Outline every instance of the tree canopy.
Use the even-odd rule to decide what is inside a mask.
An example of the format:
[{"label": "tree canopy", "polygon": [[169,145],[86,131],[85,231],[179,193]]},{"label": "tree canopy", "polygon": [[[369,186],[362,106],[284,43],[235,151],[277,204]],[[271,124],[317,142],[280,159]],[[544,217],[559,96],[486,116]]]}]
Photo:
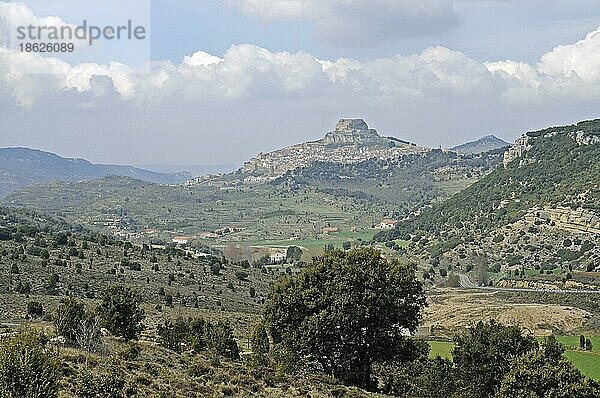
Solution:
[{"label": "tree canopy", "polygon": [[595,382],[585,378],[568,360],[562,357],[564,349],[552,336],[546,340],[540,348],[525,355],[516,360],[511,369],[505,376],[500,389],[496,397],[501,398],[517,397],[546,398],[592,398],[600,395],[600,386]]},{"label": "tree canopy", "polygon": [[455,338],[455,345],[452,354],[455,365],[457,377],[459,381],[459,389],[464,397],[481,398],[493,397],[498,390],[502,381],[503,375],[509,371],[513,360],[533,350],[537,344],[532,336],[524,336],[518,326],[505,326],[492,320],[488,323],[481,322]]},{"label": "tree canopy", "polygon": [[137,338],[143,329],[144,310],[139,307],[141,302],[141,298],[139,294],[128,287],[122,286],[112,286],[103,291],[102,296],[102,301],[98,309],[98,313],[104,326],[114,335],[123,337],[126,341]]},{"label": "tree canopy", "polygon": [[265,313],[266,324],[275,343],[287,348],[302,359],[318,363],[324,372],[334,376],[345,383],[365,387],[371,383],[372,365],[377,361],[396,360],[406,354],[411,343],[404,336],[416,330],[425,301],[422,284],[417,281],[413,267],[384,259],[379,251],[369,248],[362,248],[346,252],[335,250],[316,258],[297,276],[283,278],[276,282],[269,293]]}]

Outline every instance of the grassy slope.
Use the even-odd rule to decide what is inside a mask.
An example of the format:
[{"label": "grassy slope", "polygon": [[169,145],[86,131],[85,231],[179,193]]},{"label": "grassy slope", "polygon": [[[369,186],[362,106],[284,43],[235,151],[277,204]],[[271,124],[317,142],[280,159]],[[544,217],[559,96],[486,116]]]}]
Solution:
[{"label": "grassy slope", "polygon": [[141,350],[138,356],[123,356],[129,346],[115,339],[107,339],[112,356],[101,356],[70,348],[64,348],[59,351],[60,371],[60,398],[76,397],[80,389],[81,375],[90,372],[94,374],[106,374],[108,367],[116,364],[129,384],[135,385],[137,397],[184,398],[197,397],[262,397],[266,398],[303,397],[327,398],[344,396],[361,397],[383,397],[382,395],[368,393],[359,389],[339,385],[334,379],[323,376],[307,374],[290,377],[265,369],[257,370],[247,367],[244,363],[218,359],[206,352],[198,354],[185,353],[179,354],[144,342],[136,344]]}]

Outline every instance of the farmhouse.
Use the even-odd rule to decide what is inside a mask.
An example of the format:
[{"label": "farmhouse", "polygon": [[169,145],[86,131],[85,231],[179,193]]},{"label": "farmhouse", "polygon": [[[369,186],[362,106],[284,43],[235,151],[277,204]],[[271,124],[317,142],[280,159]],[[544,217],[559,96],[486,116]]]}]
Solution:
[{"label": "farmhouse", "polygon": [[397,223],[397,221],[389,219],[383,219],[379,224],[375,225],[375,228],[378,229],[392,229],[396,227]]},{"label": "farmhouse", "polygon": [[277,264],[282,263],[286,260],[287,256],[288,255],[284,252],[278,251],[279,252],[272,253],[270,256],[270,260],[272,264]]},{"label": "farmhouse", "polygon": [[190,238],[191,237],[181,236],[177,236],[172,239],[173,244],[174,243],[180,245],[185,245],[189,242]]}]

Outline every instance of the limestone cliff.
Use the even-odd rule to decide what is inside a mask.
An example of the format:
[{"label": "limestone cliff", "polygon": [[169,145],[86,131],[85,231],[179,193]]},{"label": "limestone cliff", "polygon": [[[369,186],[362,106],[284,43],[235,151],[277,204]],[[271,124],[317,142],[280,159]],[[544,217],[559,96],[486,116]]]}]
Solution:
[{"label": "limestone cliff", "polygon": [[341,119],[337,124],[334,131],[328,132],[323,140],[324,145],[346,145],[350,144],[357,145],[374,144],[382,140],[377,131],[373,129],[369,129],[367,123],[362,119]]}]

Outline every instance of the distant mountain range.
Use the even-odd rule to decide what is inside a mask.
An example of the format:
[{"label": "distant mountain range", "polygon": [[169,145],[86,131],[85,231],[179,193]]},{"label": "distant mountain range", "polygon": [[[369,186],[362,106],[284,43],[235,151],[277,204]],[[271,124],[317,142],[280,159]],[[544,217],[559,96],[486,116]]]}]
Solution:
[{"label": "distant mountain range", "polygon": [[188,173],[160,173],[129,166],[94,164],[84,159],[64,158],[52,153],[26,148],[0,148],[0,197],[27,185],[57,181],[76,181],[96,179],[110,175],[128,177],[154,183],[165,184],[180,183],[191,177]]},{"label": "distant mountain range", "polygon": [[475,141],[470,142],[450,148],[451,150],[456,152],[460,154],[476,154],[486,152],[492,150],[510,146],[511,144],[493,135],[487,135]]},{"label": "distant mountain range", "polygon": [[[95,164],[84,159],[74,158],[64,158],[53,153],[33,149],[16,147],[18,148],[0,148],[0,196],[4,196],[28,185],[62,181],[67,182],[91,180],[108,176],[127,177],[153,183],[164,184],[181,184],[193,176],[209,174],[233,172],[234,166],[192,166],[179,168],[188,171],[179,171],[177,166],[167,165],[152,165],[139,167],[118,165]],[[315,162],[326,162],[344,164],[354,164],[373,159],[398,159],[408,155],[427,154],[432,149],[419,146],[397,138],[380,136],[376,130],[370,129],[362,119],[342,119],[337,124],[334,130],[327,133],[323,139],[291,146],[258,156],[245,163],[239,172],[272,177],[280,176],[299,167],[305,167]],[[510,145],[494,136],[487,136],[475,141],[452,148],[455,152],[465,155],[478,154]]]}]

